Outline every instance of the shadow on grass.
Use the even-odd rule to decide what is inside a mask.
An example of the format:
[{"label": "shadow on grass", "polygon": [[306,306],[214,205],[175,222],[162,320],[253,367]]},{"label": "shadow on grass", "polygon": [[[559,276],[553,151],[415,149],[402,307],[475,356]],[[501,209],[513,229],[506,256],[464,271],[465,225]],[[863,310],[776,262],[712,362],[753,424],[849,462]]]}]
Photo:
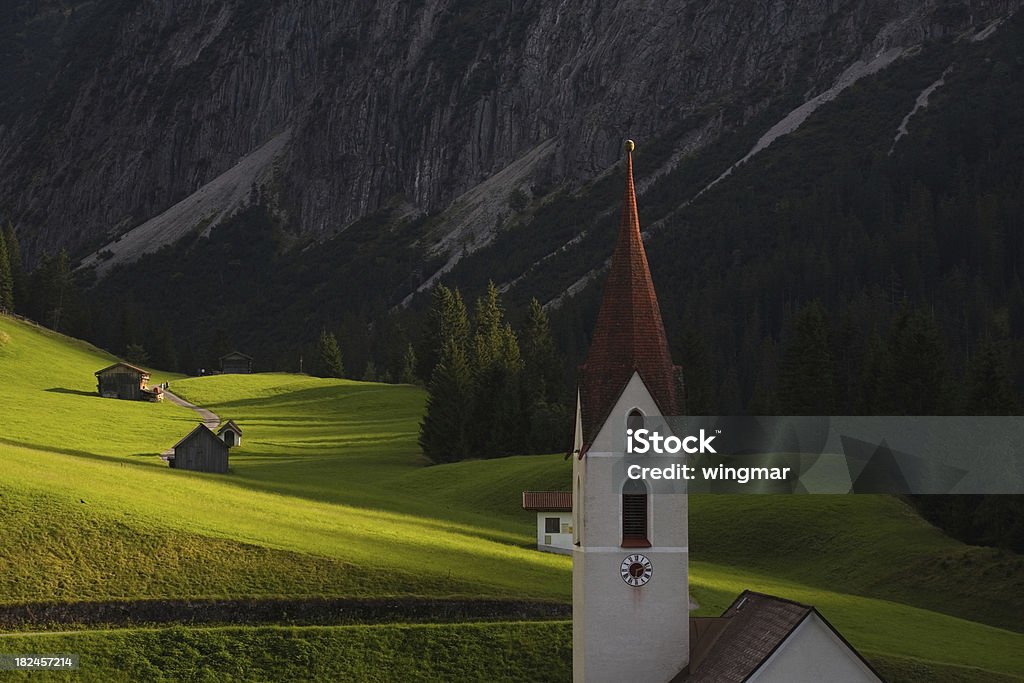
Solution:
[{"label": "shadow on grass", "polygon": [[[107,463],[114,463],[124,466],[138,467],[143,466],[148,468],[152,465],[132,460],[122,456],[106,455],[73,449],[49,446],[44,447],[39,445],[0,437],[0,444],[2,444],[34,451],[79,457]],[[143,455],[155,459],[158,454],[152,453],[132,455]]]},{"label": "shadow on grass", "polygon": [[[259,409],[270,407],[277,411],[283,406],[307,404],[316,404],[327,406],[363,398],[368,394],[375,394],[397,390],[390,387],[399,385],[388,385],[383,389],[381,385],[371,384],[367,386],[342,386],[330,385],[303,389],[287,393],[287,400],[279,394],[266,395],[202,405],[212,410],[230,410]],[[190,400],[185,396],[177,394],[186,400]],[[188,394],[187,388],[181,393]]]},{"label": "shadow on grass", "polygon": [[96,398],[101,398],[97,392],[93,391],[87,391],[77,390],[60,387],[54,387],[43,390],[46,392],[89,397]]}]

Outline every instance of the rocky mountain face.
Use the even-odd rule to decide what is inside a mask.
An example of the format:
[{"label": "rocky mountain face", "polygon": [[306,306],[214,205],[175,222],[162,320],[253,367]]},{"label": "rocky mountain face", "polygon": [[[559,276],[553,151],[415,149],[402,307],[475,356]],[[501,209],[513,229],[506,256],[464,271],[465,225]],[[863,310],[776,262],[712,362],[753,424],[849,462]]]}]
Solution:
[{"label": "rocky mountain face", "polygon": [[656,3],[627,0],[589,4],[527,0],[422,0],[415,2],[304,0],[80,0],[20,1],[0,13],[6,75],[0,119],[0,204],[14,222],[30,259],[64,247],[80,258],[99,251],[127,261],[114,240],[186,201],[192,213],[173,212],[175,226],[143,233],[134,241],[152,248],[222,218],[257,192],[268,197],[290,231],[304,238],[325,237],[385,208],[403,215],[442,214],[421,246],[442,255],[461,254],[487,242],[512,214],[510,194],[540,198],[558,189],[577,189],[603,174],[619,156],[621,140],[629,136],[660,148],[665,169],[772,106],[796,105],[828,89],[851,64],[939,37],[980,29],[1017,9],[1021,0],[960,3],[931,0],[880,0],[765,2],[714,0]]}]

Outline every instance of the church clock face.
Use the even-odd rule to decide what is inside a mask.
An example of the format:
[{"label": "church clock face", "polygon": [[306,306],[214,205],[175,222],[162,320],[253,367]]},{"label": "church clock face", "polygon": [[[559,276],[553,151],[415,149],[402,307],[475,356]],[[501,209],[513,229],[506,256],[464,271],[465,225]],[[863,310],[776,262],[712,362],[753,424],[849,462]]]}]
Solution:
[{"label": "church clock face", "polygon": [[624,582],[628,585],[635,587],[639,587],[644,585],[649,582],[653,574],[653,566],[651,562],[645,555],[639,554],[634,554],[626,557],[622,562],[620,566],[620,574]]}]

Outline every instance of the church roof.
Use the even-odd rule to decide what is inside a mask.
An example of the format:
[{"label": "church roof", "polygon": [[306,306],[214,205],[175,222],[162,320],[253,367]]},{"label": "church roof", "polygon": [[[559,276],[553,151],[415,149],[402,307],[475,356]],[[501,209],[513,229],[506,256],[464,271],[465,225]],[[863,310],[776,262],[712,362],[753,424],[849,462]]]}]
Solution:
[{"label": "church roof", "polygon": [[664,416],[680,413],[681,401],[676,368],[673,364],[641,234],[632,170],[632,142],[626,142],[626,183],[618,235],[589,352],[579,372],[583,430],[583,446],[580,456],[587,451],[633,373],[638,373]]},{"label": "church roof", "polygon": [[743,592],[719,618],[690,618],[690,664],[687,671],[681,672],[672,683],[740,682],[746,680],[758,670],[808,616],[814,614],[874,673],[873,668],[814,607],[749,590]]}]

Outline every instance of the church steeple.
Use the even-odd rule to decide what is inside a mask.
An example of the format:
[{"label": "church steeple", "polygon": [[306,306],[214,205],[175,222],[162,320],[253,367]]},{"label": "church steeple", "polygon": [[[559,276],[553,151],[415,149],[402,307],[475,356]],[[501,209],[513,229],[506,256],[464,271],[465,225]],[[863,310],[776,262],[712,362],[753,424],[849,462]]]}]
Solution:
[{"label": "church steeple", "polygon": [[585,362],[578,373],[583,432],[582,456],[593,441],[621,392],[636,371],[640,376],[664,416],[678,414],[682,407],[682,398],[650,272],[641,234],[633,178],[632,159],[633,141],[626,141],[626,179],[618,236],[591,345]]},{"label": "church steeple", "polygon": [[689,662],[687,494],[654,495],[645,481],[626,479],[622,469],[626,430],[637,417],[680,414],[682,394],[671,357],[641,235],[632,171],[633,142],[626,142],[626,180],[619,231],[588,356],[579,373],[579,392],[573,449],[580,456],[573,459],[573,677],[577,683],[630,680],[669,681],[683,670]]}]

